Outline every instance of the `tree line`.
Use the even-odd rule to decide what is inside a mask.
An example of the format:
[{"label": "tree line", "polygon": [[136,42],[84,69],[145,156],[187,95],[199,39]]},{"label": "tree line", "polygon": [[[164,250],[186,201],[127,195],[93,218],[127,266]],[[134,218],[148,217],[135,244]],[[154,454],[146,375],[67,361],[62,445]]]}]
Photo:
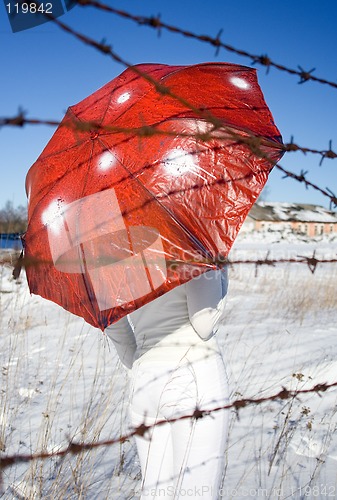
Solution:
[{"label": "tree line", "polygon": [[15,207],[12,201],[7,201],[3,208],[0,211],[0,233],[22,233],[26,231],[27,225],[27,209],[22,205]]}]

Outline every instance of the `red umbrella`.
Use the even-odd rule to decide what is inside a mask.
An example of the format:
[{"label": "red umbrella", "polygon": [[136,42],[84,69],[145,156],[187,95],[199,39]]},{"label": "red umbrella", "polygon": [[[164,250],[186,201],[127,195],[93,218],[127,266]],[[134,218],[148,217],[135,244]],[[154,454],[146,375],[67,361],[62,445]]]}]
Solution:
[{"label": "red umbrella", "polygon": [[158,64],[144,64],[129,69],[78,104],[69,108],[62,122],[38,159],[28,172],[26,186],[29,202],[29,222],[25,240],[28,283],[31,291],[55,302],[101,329],[164,293],[208,269],[216,267],[227,255],[244,220],[261,191],[274,164],[282,156],[282,141],[258,84],[255,70],[234,64],[208,63],[192,66],[170,66]]}]

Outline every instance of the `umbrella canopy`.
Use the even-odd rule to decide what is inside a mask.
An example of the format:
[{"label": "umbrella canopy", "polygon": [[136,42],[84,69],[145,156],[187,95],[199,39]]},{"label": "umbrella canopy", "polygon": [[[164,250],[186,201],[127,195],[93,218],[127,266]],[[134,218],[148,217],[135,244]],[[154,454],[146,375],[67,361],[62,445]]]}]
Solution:
[{"label": "umbrella canopy", "polygon": [[247,214],[260,193],[274,164],[282,156],[282,141],[258,84],[255,70],[247,67],[223,63],[207,63],[191,66],[170,66],[158,64],[144,64],[130,68],[78,104],[69,108],[63,120],[44,150],[27,174],[26,187],[28,198],[28,228],[25,237],[26,273],[31,292],[56,302],[69,311],[82,317],[89,323],[102,329],[164,293],[224,261]]}]

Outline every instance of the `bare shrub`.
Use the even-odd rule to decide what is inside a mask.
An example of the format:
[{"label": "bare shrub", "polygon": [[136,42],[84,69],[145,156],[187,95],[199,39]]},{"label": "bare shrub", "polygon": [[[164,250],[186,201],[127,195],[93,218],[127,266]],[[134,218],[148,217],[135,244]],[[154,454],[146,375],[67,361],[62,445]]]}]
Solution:
[{"label": "bare shrub", "polygon": [[21,205],[14,207],[13,202],[7,201],[4,207],[0,211],[0,233],[22,233],[26,230],[27,224],[27,209]]}]

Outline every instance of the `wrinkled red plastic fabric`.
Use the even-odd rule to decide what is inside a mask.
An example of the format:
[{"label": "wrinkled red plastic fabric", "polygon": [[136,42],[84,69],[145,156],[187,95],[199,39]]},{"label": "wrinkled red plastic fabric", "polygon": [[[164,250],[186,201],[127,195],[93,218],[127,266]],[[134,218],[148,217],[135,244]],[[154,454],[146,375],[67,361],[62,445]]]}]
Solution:
[{"label": "wrinkled red plastic fabric", "polygon": [[[143,64],[129,69],[78,104],[69,108],[62,122],[38,159],[28,172],[26,186],[29,203],[29,224],[25,239],[28,283],[31,291],[55,302],[93,325],[102,329],[162,294],[200,274],[224,261],[250,209],[262,190],[273,165],[282,155],[282,141],[258,84],[255,69],[224,63],[206,63],[193,66],[171,66],[156,64]],[[257,155],[240,138],[251,137],[264,138],[259,144],[268,158]],[[140,75],[139,70],[162,85],[159,90],[150,80]],[[89,127],[84,124],[93,121],[98,125]],[[164,91],[167,87],[179,100]],[[214,132],[214,118],[218,127]]]}]

